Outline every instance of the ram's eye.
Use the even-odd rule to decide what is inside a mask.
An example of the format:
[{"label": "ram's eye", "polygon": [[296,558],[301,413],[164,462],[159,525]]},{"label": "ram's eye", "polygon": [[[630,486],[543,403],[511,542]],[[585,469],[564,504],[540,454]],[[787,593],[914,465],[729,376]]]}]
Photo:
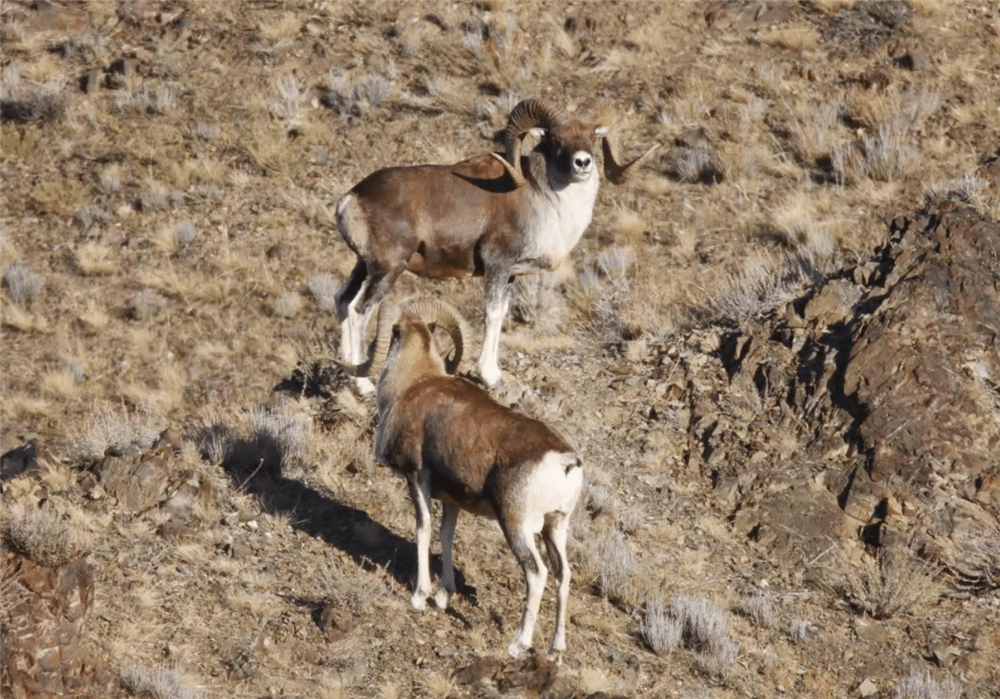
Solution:
[{"label": "ram's eye", "polygon": [[392,340],[398,340],[401,334],[400,326],[396,323],[392,328]]}]

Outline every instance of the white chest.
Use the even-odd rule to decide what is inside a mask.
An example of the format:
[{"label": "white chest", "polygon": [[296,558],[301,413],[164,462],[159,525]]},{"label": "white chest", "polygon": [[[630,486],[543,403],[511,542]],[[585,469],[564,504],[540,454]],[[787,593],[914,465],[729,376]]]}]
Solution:
[{"label": "white chest", "polygon": [[515,267],[515,272],[541,268],[554,269],[567,257],[580,240],[591,221],[599,183],[599,177],[596,170],[589,179],[569,186],[559,191],[540,193],[527,223],[531,233],[524,250]]}]

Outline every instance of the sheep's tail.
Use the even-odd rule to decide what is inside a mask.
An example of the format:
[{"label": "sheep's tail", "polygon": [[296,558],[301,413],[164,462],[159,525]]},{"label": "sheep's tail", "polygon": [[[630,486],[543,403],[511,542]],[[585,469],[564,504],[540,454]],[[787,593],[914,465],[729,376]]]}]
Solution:
[{"label": "sheep's tail", "polygon": [[567,475],[575,468],[582,468],[582,460],[577,453],[570,452],[560,455],[560,463],[564,468]]}]

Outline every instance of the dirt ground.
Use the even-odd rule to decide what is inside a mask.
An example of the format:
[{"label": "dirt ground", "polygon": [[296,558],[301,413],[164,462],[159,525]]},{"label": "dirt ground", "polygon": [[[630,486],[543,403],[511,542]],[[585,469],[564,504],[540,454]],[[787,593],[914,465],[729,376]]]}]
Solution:
[{"label": "dirt ground", "polygon": [[[0,263],[3,275],[0,365],[3,534],[2,575],[4,696],[275,697],[880,697],[995,698],[1000,681],[1000,107],[1000,4],[993,2],[823,0],[816,2],[3,2],[0,6]],[[591,226],[562,269],[519,279],[499,355],[507,380],[494,397],[555,425],[584,456],[587,483],[571,534],[572,584],[567,652],[558,666],[543,657],[554,623],[554,589],[548,584],[536,633],[537,654],[513,661],[504,655],[523,605],[524,579],[496,524],[463,514],[454,545],[461,592],[448,611],[411,612],[408,602],[416,566],[412,510],[403,480],[373,461],[374,401],[357,396],[333,363],[341,335],[332,297],[355,263],[334,225],[337,198],[368,173],[388,165],[454,161],[498,149],[509,111],[525,97],[540,97],[581,113],[610,103],[627,157],[661,144],[624,186],[602,183]],[[394,294],[437,296],[457,305],[480,337],[484,319],[480,279],[434,282],[403,275]]]}]

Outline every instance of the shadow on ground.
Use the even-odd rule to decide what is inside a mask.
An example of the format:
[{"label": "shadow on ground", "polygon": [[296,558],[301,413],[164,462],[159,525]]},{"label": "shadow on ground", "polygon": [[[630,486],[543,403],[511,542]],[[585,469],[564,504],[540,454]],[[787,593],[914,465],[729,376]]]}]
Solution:
[{"label": "shadow on ground", "polygon": [[[275,436],[260,431],[249,438],[232,438],[225,426],[215,425],[204,429],[195,442],[204,446],[211,442],[225,445],[221,466],[239,490],[256,497],[265,511],[271,514],[288,516],[293,528],[318,538],[350,555],[355,562],[364,569],[382,568],[401,584],[410,585],[415,578],[417,562],[415,543],[400,536],[370,517],[367,512],[336,500],[295,479],[284,476],[281,469],[283,450]],[[476,589],[467,585],[461,572],[456,568],[456,582],[459,592],[476,604]],[[435,574],[440,575],[440,557],[431,559]]]}]

